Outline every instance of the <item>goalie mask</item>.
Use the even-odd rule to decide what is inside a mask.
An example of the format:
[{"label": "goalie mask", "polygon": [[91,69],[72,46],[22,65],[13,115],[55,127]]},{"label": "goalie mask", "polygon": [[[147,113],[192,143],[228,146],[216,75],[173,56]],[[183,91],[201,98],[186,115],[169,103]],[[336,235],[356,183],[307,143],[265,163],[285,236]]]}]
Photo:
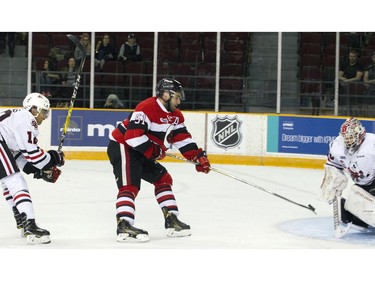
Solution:
[{"label": "goalie mask", "polygon": [[27,95],[23,101],[23,107],[27,109],[27,110],[31,110],[31,108],[36,108],[36,109],[38,113],[36,116],[38,116],[43,109],[46,117],[47,118],[49,114],[50,110],[50,103],[48,99],[44,96],[39,93],[31,93]]},{"label": "goalie mask", "polygon": [[364,128],[359,120],[353,117],[348,119],[342,124],[342,125],[340,129],[340,135],[342,136],[347,149],[349,149],[357,147],[362,143],[365,137],[366,132]]}]

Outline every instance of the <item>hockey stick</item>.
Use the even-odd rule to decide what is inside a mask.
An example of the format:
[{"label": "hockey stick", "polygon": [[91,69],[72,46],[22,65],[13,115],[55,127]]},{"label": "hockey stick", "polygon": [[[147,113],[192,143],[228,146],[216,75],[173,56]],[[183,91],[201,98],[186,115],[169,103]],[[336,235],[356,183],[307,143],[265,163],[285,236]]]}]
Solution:
[{"label": "hockey stick", "polygon": [[342,238],[349,230],[351,226],[352,222],[348,223],[346,227],[345,228],[340,225],[339,216],[339,209],[338,205],[340,201],[341,203],[341,198],[342,197],[338,196],[334,198],[333,203],[333,210],[334,228],[334,232],[335,238]]},{"label": "hockey stick", "polygon": [[78,71],[76,80],[74,86],[72,97],[71,97],[69,106],[63,130],[58,148],[58,151],[61,152],[62,150],[63,144],[65,140],[66,134],[69,126],[72,113],[78,90],[80,84],[81,76],[86,58],[86,51],[85,47],[81,44],[80,40],[75,36],[71,34],[66,35],[79,49],[82,53],[82,58]]},{"label": "hockey stick", "polygon": [[[228,173],[213,167],[210,167],[210,170],[221,174],[234,179],[266,192],[270,194],[285,200],[289,202],[299,206],[307,209],[315,213],[316,215],[315,208],[311,205],[310,204],[307,206],[303,205],[289,199],[276,193],[270,191],[262,187],[249,182],[245,180],[232,175]],[[173,154],[167,153],[166,154],[167,156],[186,162],[196,165],[198,165],[198,163]]]}]

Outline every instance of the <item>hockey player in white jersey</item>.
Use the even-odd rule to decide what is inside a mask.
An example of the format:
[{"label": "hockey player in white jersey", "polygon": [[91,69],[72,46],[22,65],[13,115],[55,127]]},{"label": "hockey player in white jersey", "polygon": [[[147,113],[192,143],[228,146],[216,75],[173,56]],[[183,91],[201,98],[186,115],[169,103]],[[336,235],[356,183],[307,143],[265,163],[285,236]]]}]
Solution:
[{"label": "hockey player in white jersey", "polygon": [[34,178],[46,180],[48,182],[55,182],[59,176],[61,172],[56,166],[62,166],[64,163],[64,154],[55,150],[51,150],[47,152],[38,146],[39,125],[48,117],[50,110],[50,104],[48,99],[44,96],[38,93],[31,93],[26,96],[23,102],[23,108],[12,109],[0,112],[0,177],[4,195],[9,205],[12,209],[17,223],[17,227],[23,230],[23,234],[27,239],[29,244],[50,243],[49,231],[38,227],[35,222],[35,215],[32,202],[27,183],[21,171],[27,174],[34,174]]},{"label": "hockey player in white jersey", "polygon": [[[320,189],[319,198],[331,204],[336,198],[340,198],[339,205],[339,218],[341,222],[361,231],[367,231],[368,226],[375,227],[375,134],[367,132],[358,119],[353,117],[347,119],[341,126],[339,136],[330,143],[328,156],[325,165],[325,175]],[[345,188],[347,198],[341,198],[341,196]],[[352,182],[348,184],[350,178]]]}]

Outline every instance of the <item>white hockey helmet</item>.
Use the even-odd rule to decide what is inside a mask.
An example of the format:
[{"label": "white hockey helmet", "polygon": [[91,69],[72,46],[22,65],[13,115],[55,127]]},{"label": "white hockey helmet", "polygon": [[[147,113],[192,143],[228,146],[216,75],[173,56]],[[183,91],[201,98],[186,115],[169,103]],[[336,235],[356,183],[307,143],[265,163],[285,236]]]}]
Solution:
[{"label": "white hockey helmet", "polygon": [[346,120],[341,126],[340,130],[340,134],[343,138],[345,144],[348,149],[353,148],[360,145],[363,141],[365,137],[366,131],[359,120],[353,117],[347,119]]},{"label": "white hockey helmet", "polygon": [[23,101],[23,107],[29,110],[32,108],[36,108],[38,113],[36,116],[38,116],[43,109],[45,112],[46,118],[48,117],[50,110],[50,103],[48,99],[43,95],[35,92],[36,93],[31,93],[27,95]]}]

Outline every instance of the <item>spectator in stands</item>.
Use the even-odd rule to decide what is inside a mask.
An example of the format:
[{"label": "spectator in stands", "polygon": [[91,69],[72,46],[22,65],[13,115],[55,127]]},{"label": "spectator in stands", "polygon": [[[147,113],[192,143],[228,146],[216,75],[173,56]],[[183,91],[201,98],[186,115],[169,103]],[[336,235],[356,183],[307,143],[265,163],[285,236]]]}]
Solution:
[{"label": "spectator in stands", "polygon": [[[90,37],[88,33],[83,33],[81,36],[81,42],[84,47],[85,47],[86,51],[86,59],[90,58],[91,50],[91,46]],[[77,65],[79,65],[83,57],[83,55],[79,48],[77,47],[76,46],[74,53],[74,57],[76,61]]]},{"label": "spectator in stands", "polygon": [[53,73],[54,69],[55,70],[53,62],[47,59],[48,60],[45,60],[43,65],[43,69],[40,73],[39,81],[40,83],[40,93],[48,98],[52,96],[52,89],[50,85],[56,84],[59,78],[59,76],[57,73]]},{"label": "spectator in stands", "polygon": [[375,64],[375,52],[373,52],[372,57],[372,62],[366,69],[364,73],[364,78],[363,78],[365,85],[366,90],[365,91],[364,104],[366,108],[365,111],[365,117],[375,117]]},{"label": "spectator in stands", "polygon": [[61,84],[66,85],[74,85],[76,80],[76,77],[78,69],[76,66],[76,60],[74,57],[70,57],[68,61],[68,64],[61,69]]},{"label": "spectator in stands", "polygon": [[105,105],[104,103],[104,108],[120,109],[125,107],[124,106],[123,103],[122,103],[116,94],[110,94],[107,98]]},{"label": "spectator in stands", "polygon": [[345,105],[346,109],[341,107],[344,111],[341,113],[344,115],[351,115],[353,116],[361,114],[357,111],[361,105],[362,101],[358,96],[362,94],[362,93],[357,86],[359,85],[358,82],[361,82],[363,77],[364,69],[363,65],[358,61],[358,52],[354,50],[351,50],[346,61],[340,65],[339,73],[340,91],[339,105],[341,106]]},{"label": "spectator in stands", "polygon": [[76,61],[74,57],[70,57],[66,66],[65,66],[60,69],[61,75],[60,77],[61,85],[63,85],[60,89],[58,97],[60,98],[57,103],[56,107],[63,107],[65,106],[61,106],[66,103],[70,98],[76,81],[78,68],[76,65]]},{"label": "spectator in stands", "polygon": [[95,66],[100,66],[100,67],[101,72],[106,61],[113,60],[116,58],[116,50],[114,46],[110,43],[110,38],[108,34],[105,34],[102,39],[102,41],[98,41],[97,46],[96,44],[95,59]]},{"label": "spectator in stands", "polygon": [[128,38],[127,42],[123,43],[120,48],[118,59],[124,61],[141,61],[142,59],[140,48],[136,41],[136,37],[134,33],[128,34]]}]

